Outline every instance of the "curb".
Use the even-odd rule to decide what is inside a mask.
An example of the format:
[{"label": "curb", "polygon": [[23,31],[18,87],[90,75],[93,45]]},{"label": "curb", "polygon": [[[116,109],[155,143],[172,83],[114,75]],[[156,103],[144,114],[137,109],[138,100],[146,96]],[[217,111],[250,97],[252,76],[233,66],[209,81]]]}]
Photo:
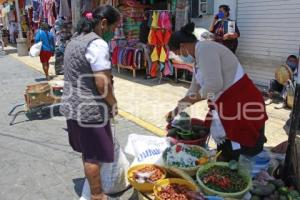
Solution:
[{"label": "curb", "polygon": [[[162,129],[157,127],[151,123],[150,123],[123,110],[119,109],[119,115],[124,118],[130,121],[147,130],[157,136],[162,137],[166,135],[166,131]],[[29,67],[39,72],[43,73],[43,70],[40,68],[35,65],[37,64],[32,65],[32,63],[29,63],[25,61],[21,58],[16,55],[8,55],[13,58],[14,58],[23,63]]]},{"label": "curb", "polygon": [[160,137],[162,137],[166,136],[166,131],[160,128],[159,128],[152,124],[127,112],[122,110],[119,110],[119,115],[124,118],[130,121],[147,130]]}]

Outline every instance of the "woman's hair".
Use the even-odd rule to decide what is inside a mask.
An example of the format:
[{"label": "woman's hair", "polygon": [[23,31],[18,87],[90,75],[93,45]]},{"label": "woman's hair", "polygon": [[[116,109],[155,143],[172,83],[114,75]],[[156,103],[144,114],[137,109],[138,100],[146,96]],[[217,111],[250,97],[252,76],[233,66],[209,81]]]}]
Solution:
[{"label": "woman's hair", "polygon": [[183,43],[192,43],[197,42],[197,38],[196,37],[193,33],[195,28],[195,24],[192,22],[191,22],[182,27],[181,30],[177,31],[173,33],[172,34],[169,41],[169,47],[171,51],[180,49],[180,44]]},{"label": "woman's hair", "polygon": [[120,12],[115,8],[109,5],[104,5],[106,6],[100,6],[95,9],[92,13],[90,12],[86,12],[84,13],[82,18],[79,21],[77,25],[77,30],[78,34],[85,33],[89,33],[93,31],[93,30],[99,23],[102,19],[106,19],[109,25],[116,23],[120,18]]},{"label": "woman's hair", "polygon": [[222,4],[224,5],[220,5],[219,8],[220,9],[222,9],[228,14],[227,17],[231,16],[230,15],[230,7],[228,5]]},{"label": "woman's hair", "polygon": [[287,59],[287,60],[291,58],[298,60],[296,59],[298,59],[296,55],[289,55]]},{"label": "woman's hair", "polygon": [[50,27],[48,23],[44,22],[43,21],[40,25],[40,29],[44,31],[49,31]]}]

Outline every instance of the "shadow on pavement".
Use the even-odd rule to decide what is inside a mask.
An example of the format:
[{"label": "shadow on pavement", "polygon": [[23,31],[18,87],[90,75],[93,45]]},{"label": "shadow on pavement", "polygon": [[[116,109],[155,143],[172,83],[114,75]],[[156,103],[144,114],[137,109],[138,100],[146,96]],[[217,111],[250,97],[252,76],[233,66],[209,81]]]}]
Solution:
[{"label": "shadow on pavement", "polygon": [[36,82],[46,82],[48,80],[45,78],[38,78],[34,79]]},{"label": "shadow on pavement", "polygon": [[129,70],[121,69],[121,71],[119,74],[115,68],[113,68],[113,72],[114,76],[120,78],[143,85],[152,87],[165,84],[169,84],[173,86],[182,86],[188,88],[189,88],[189,84],[185,83],[176,83],[174,79],[175,78],[167,78],[165,77],[160,80],[160,78],[146,79],[145,72],[144,70],[137,71],[136,74],[136,78],[133,77],[131,71]]},{"label": "shadow on pavement", "polygon": [[83,185],[84,185],[85,178],[75,178],[74,180],[73,178],[74,188],[74,189],[76,193],[78,196],[79,197],[81,197]]},{"label": "shadow on pavement", "polygon": [[[44,106],[28,111],[22,110],[18,112],[13,113],[9,113],[9,116],[13,117],[10,123],[11,126],[14,125],[35,120],[46,120],[50,119],[54,117],[58,117],[62,116],[59,111],[59,105],[52,105],[48,106]],[[24,116],[24,114],[27,118],[27,120],[19,121],[17,121],[18,117],[20,116]]]},{"label": "shadow on pavement", "polygon": [[6,55],[13,54],[17,53],[17,49],[16,48],[13,48],[5,50],[6,54]]}]

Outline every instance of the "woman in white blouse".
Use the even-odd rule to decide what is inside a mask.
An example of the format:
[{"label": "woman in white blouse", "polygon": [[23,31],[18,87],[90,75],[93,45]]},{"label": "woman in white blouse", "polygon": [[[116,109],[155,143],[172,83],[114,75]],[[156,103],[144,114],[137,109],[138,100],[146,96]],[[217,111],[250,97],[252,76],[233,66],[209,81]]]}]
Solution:
[{"label": "woman in white blouse", "polygon": [[92,200],[103,200],[107,199],[106,195],[102,192],[100,172],[101,162],[110,163],[114,161],[114,144],[110,124],[110,118],[117,114],[117,101],[113,92],[113,87],[109,49],[108,43],[113,37],[114,30],[118,25],[120,18],[120,13],[112,6],[107,5],[96,8],[93,13],[86,13],[79,23],[77,33],[67,45],[65,52],[64,63],[64,75],[65,79],[64,92],[62,100],[61,112],[67,119],[67,125],[69,138],[69,142],[74,151],[82,153],[84,171],[91,189]]},{"label": "woman in white blouse", "polygon": [[170,50],[183,57],[193,59],[195,63],[194,72],[192,83],[186,96],[180,100],[176,108],[167,114],[167,122],[172,121],[175,116],[189,106],[195,103],[206,99],[208,100],[209,112],[206,118],[205,123],[210,129],[211,134],[217,145],[219,150],[222,150],[223,161],[238,160],[240,155],[254,156],[261,152],[266,141],[264,134],[264,125],[267,118],[263,97],[244,71],[236,56],[227,48],[213,41],[198,41],[193,33],[195,25],[190,23],[181,28],[181,30],[173,33],[170,39],[169,44]]}]

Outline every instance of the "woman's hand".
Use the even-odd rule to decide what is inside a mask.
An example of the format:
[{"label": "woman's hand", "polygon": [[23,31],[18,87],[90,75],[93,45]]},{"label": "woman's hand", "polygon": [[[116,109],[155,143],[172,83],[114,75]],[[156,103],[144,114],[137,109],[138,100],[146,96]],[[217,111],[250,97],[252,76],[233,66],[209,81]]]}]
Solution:
[{"label": "woman's hand", "polygon": [[117,102],[112,108],[111,113],[111,117],[114,118],[118,115],[118,109]]},{"label": "woman's hand", "polygon": [[167,123],[171,123],[175,117],[178,113],[178,108],[176,107],[175,109],[167,113],[165,117],[167,122]]}]

